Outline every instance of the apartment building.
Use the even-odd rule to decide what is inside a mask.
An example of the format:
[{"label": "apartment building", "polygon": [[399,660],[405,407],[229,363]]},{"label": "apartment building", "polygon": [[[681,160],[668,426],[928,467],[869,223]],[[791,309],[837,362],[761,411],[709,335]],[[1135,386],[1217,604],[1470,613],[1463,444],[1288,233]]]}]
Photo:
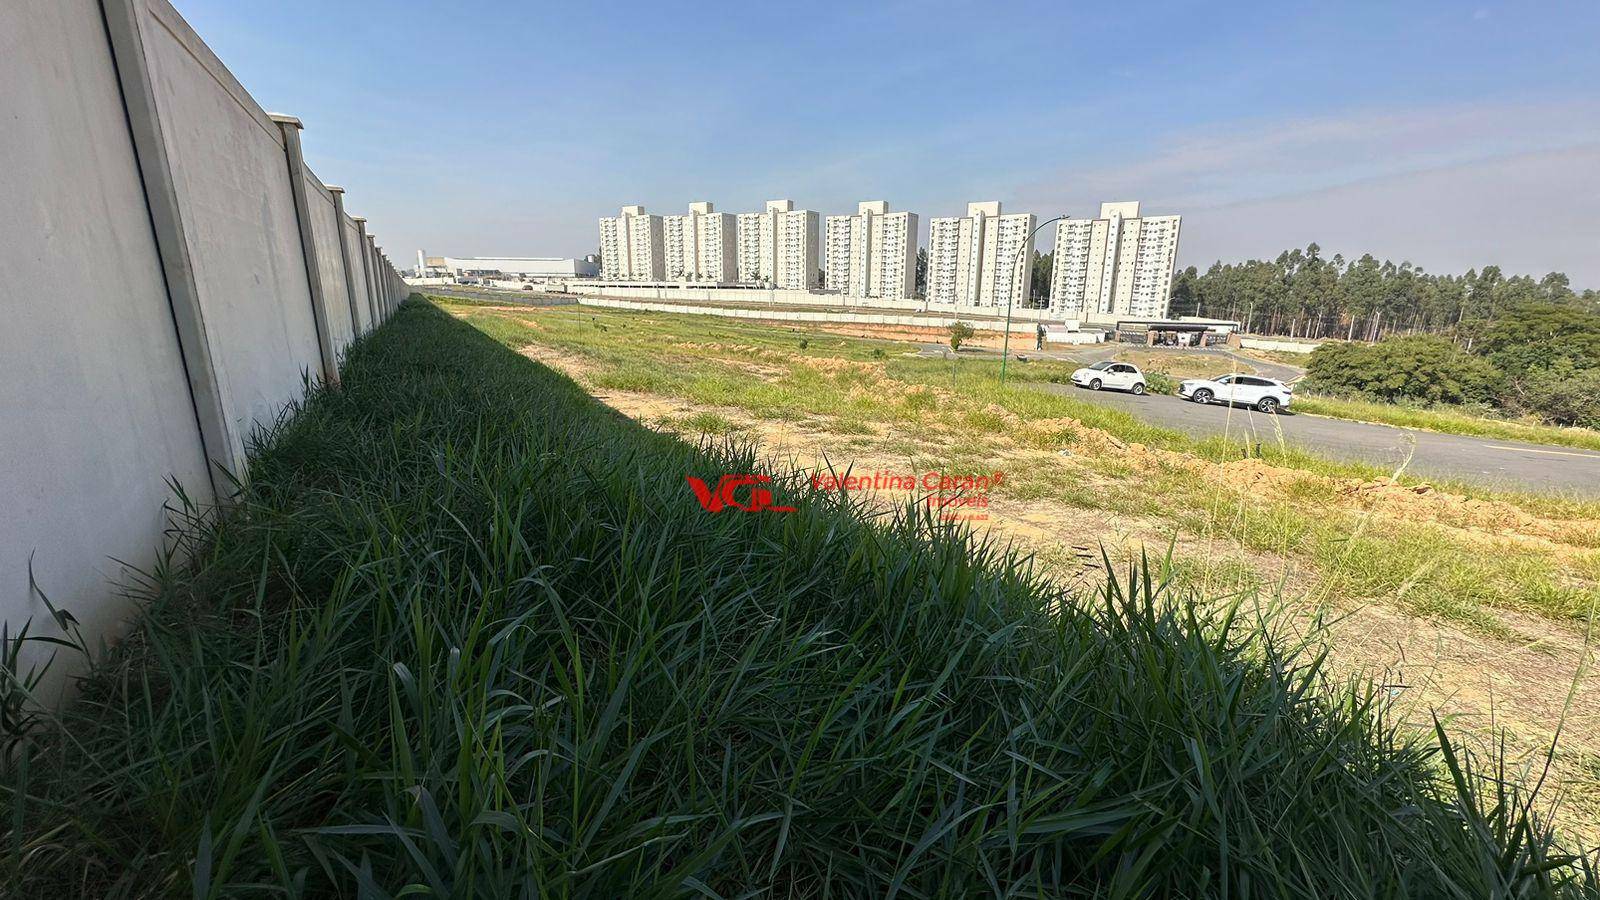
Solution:
[{"label": "apartment building", "polygon": [[1026,301],[1031,285],[1032,235],[1036,220],[1033,214],[1003,214],[1000,201],[969,203],[965,217],[940,217],[930,219],[930,235],[928,251],[927,300],[931,303],[983,308],[1001,308]]},{"label": "apartment building", "polygon": [[716,213],[713,204],[707,201],[691,203],[688,215],[671,215],[662,217],[665,279],[669,280],[727,282],[735,280],[736,271],[734,223],[730,214]]},{"label": "apartment building", "polygon": [[889,211],[887,201],[867,201],[859,204],[855,216],[827,216],[824,262],[824,282],[826,287],[854,297],[902,299],[911,297],[915,286],[915,265],[918,219],[915,213]]},{"label": "apartment building", "polygon": [[646,214],[643,206],[634,205],[622,207],[620,216],[600,218],[601,258],[601,277],[614,280],[659,281],[665,277],[666,263],[663,216]]},{"label": "apartment building", "polygon": [[[760,238],[762,221],[766,217],[766,213],[755,212],[736,214],[736,258],[737,280],[742,283],[756,283],[767,279],[763,272]],[[766,275],[770,275],[769,268]]]},{"label": "apartment building", "polygon": [[695,237],[698,255],[696,274],[699,280],[722,284],[735,282],[737,278],[737,258],[736,227],[733,214],[715,212],[710,202],[690,204],[695,223]]},{"label": "apartment building", "polygon": [[823,267],[824,271],[823,285],[826,290],[849,294],[850,289],[852,221],[855,217],[846,215],[825,216],[824,225]]},{"label": "apartment building", "polygon": [[740,280],[768,284],[779,289],[808,290],[820,286],[821,246],[820,221],[817,213],[809,210],[795,210],[792,200],[769,200],[763,213],[739,214],[737,223],[738,235],[738,267]]},{"label": "apartment building", "polygon": [[1054,243],[1050,309],[1071,321],[1095,315],[1163,319],[1167,314],[1181,220],[1180,216],[1141,217],[1138,201],[1103,203],[1096,219],[1066,219],[1058,224]]},{"label": "apartment building", "polygon": [[664,277],[671,281],[694,280],[699,258],[696,240],[694,216],[690,215],[666,215],[662,217],[664,261]]}]

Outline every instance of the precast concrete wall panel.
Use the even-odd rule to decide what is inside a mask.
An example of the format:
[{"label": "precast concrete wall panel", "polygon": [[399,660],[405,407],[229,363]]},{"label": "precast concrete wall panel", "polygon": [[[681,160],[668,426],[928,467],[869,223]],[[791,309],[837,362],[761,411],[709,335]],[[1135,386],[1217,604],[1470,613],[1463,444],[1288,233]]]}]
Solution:
[{"label": "precast concrete wall panel", "polygon": [[337,210],[333,196],[308,168],[305,173],[306,192],[316,252],[317,266],[322,280],[323,294],[328,310],[328,326],[335,343],[336,354],[342,359],[343,351],[355,337],[355,326],[352,321],[339,236]]},{"label": "precast concrete wall panel", "polygon": [[99,5],[95,0],[4,0],[0,5],[0,154],[6,168],[0,186],[0,271],[6,272],[5,327],[0,329],[0,612],[14,636],[26,620],[34,619],[34,633],[57,634],[43,603],[29,589],[29,566],[51,603],[74,614],[90,639],[114,628],[132,611],[112,586],[125,575],[116,559],[144,568],[154,562],[163,539],[169,478],[176,479],[199,502],[211,500],[200,438],[143,188]]},{"label": "precast concrete wall panel", "polygon": [[341,224],[345,234],[345,246],[348,251],[348,269],[347,276],[353,289],[358,320],[358,333],[366,333],[376,324],[372,319],[369,298],[369,291],[362,254],[364,252],[359,230],[355,222],[346,216]]},{"label": "precast concrete wall panel", "polygon": [[272,423],[283,408],[302,393],[303,374],[320,375],[322,364],[286,156],[279,129],[164,1],[145,5],[141,28],[198,289],[236,458],[241,458],[245,440],[254,428]]},{"label": "precast concrete wall panel", "polygon": [[[267,115],[165,0],[0,0],[0,267],[8,283],[0,349],[0,619],[14,637],[30,619],[33,635],[61,637],[39,593],[76,618],[91,645],[113,639],[129,614],[124,564],[151,569],[166,545],[175,482],[198,505],[219,503],[208,459],[238,468],[250,430],[272,421],[303,392],[303,376],[325,374],[311,287],[325,286],[329,347],[338,351],[389,313],[405,288],[356,223],[340,212],[335,196],[302,164],[291,168],[283,128]],[[63,658],[39,694],[51,698],[82,660]],[[305,180],[307,241],[303,243],[295,180]],[[23,670],[50,654],[37,646],[24,648]]]}]

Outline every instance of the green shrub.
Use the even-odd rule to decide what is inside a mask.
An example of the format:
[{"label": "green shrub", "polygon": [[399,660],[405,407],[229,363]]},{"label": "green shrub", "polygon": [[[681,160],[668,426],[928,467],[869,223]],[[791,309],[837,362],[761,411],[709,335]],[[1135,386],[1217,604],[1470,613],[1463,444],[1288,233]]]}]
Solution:
[{"label": "green shrub", "polygon": [[1335,395],[1356,395],[1387,401],[1410,400],[1455,404],[1496,400],[1502,379],[1497,369],[1485,360],[1465,352],[1445,338],[1419,335],[1389,338],[1372,345],[1340,342],[1323,343],[1309,356],[1307,383],[1312,390]]},{"label": "green shrub", "polygon": [[1600,368],[1577,369],[1570,360],[1562,358],[1549,368],[1535,370],[1516,380],[1510,394],[1513,407],[1519,411],[1534,415],[1548,424],[1600,428]]},{"label": "green shrub", "polygon": [[975,329],[967,323],[956,321],[949,326],[949,345],[953,351],[959,351],[960,347],[975,334]]},{"label": "green shrub", "polygon": [[1147,390],[1151,393],[1169,395],[1177,394],[1178,381],[1164,373],[1160,372],[1144,371]]}]

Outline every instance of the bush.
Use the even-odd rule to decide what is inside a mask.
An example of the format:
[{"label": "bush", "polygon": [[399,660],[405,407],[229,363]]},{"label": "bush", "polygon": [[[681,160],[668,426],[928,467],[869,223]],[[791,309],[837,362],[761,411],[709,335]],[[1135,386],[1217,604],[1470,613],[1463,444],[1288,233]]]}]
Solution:
[{"label": "bush", "polygon": [[1174,395],[1177,391],[1178,382],[1173,377],[1161,372],[1145,371],[1146,388],[1150,393],[1157,394]]},{"label": "bush", "polygon": [[1434,336],[1390,337],[1374,345],[1326,342],[1312,353],[1308,365],[1308,386],[1314,390],[1335,395],[1358,395],[1387,401],[1410,400],[1453,404],[1495,401],[1503,379],[1497,369],[1487,361],[1463,351],[1447,339]]},{"label": "bush", "polygon": [[959,351],[961,345],[975,334],[974,328],[966,323],[958,321],[949,326],[949,345],[953,351]]},{"label": "bush", "polygon": [[1512,407],[1517,411],[1536,416],[1548,424],[1600,428],[1600,368],[1577,369],[1570,360],[1563,358],[1547,369],[1540,369],[1514,381],[1510,395]]}]

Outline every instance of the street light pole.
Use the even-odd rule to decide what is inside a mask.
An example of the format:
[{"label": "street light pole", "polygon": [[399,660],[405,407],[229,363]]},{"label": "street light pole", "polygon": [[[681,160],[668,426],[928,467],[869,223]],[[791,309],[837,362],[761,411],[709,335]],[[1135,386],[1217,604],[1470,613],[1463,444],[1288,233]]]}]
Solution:
[{"label": "street light pole", "polygon": [[1018,262],[1014,274],[1012,288],[1008,293],[1008,301],[1005,322],[1003,341],[1002,364],[1000,375],[1001,387],[1005,385],[1009,347],[1009,339],[1012,309],[1017,291],[1017,284],[1021,276],[1021,265],[1026,253],[1026,249],[1031,246],[1034,236],[1047,225],[1066,218],[1064,213],[1037,225],[1022,246],[1018,248],[1017,256]]}]

